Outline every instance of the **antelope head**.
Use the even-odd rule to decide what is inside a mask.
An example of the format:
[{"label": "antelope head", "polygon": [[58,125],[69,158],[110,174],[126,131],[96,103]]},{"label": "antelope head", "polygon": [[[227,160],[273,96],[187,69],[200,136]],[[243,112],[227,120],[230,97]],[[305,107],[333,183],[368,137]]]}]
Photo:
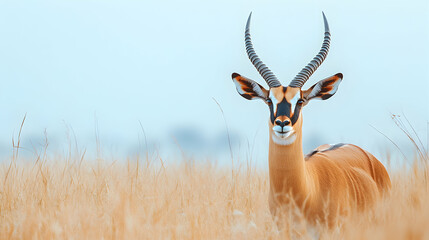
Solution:
[{"label": "antelope head", "polygon": [[269,108],[270,113],[269,122],[271,137],[274,143],[281,145],[289,145],[296,141],[297,135],[300,135],[302,131],[302,117],[301,110],[311,99],[319,99],[324,100],[329,98],[334,95],[343,77],[342,73],[338,73],[330,77],[321,80],[305,91],[301,89],[304,84],[322,63],[326,59],[330,44],[330,33],[328,24],[325,16],[322,12],[323,16],[325,31],[324,40],[321,49],[308,65],[301,70],[290,83],[288,86],[282,86],[278,79],[268,67],[260,60],[253,47],[250,34],[250,29],[251,13],[246,24],[245,37],[246,50],[249,58],[252,63],[269,86],[268,90],[258,83],[239,74],[233,73],[232,78],[238,92],[241,96],[249,100],[260,99],[264,101]]}]

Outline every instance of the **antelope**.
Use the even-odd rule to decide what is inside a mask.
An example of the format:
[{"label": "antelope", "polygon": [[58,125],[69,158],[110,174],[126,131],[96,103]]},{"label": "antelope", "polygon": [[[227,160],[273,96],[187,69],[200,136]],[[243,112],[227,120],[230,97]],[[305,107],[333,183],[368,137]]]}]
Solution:
[{"label": "antelope", "polygon": [[249,29],[252,14],[249,15],[245,30],[245,43],[247,54],[251,62],[268,85],[268,90],[256,82],[237,73],[232,73],[232,79],[239,94],[247,100],[262,99],[269,108],[269,181],[270,185],[269,194],[269,208],[273,217],[278,218],[286,206],[293,201],[301,210],[308,223],[326,222],[330,227],[334,223],[338,216],[346,215],[355,210],[359,211],[368,208],[391,188],[391,182],[388,174],[381,162],[370,153],[355,145],[342,143],[333,145],[326,144],[318,147],[310,153],[304,156],[302,144],[302,126],[303,122],[302,109],[312,100],[318,99],[325,100],[333,96],[336,92],[343,78],[343,74],[339,73],[321,80],[306,90],[301,90],[304,84],[322,63],[326,58],[330,45],[331,35],[325,14],[322,12],[325,30],[323,43],[320,52],[295,77],[288,86],[283,86],[269,68],[263,63],[254,50]]}]

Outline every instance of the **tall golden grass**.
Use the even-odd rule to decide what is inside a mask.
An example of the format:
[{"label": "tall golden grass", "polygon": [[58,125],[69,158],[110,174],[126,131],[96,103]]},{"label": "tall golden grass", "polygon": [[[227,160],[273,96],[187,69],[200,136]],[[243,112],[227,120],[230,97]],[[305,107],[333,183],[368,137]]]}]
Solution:
[{"label": "tall golden grass", "polygon": [[[162,159],[138,158],[109,162],[99,159],[92,161],[84,161],[80,157],[59,159],[49,157],[44,153],[39,154],[34,160],[22,160],[17,153],[9,161],[2,162],[0,170],[0,239],[283,239],[289,237],[297,239],[314,239],[315,233],[308,230],[304,219],[299,219],[299,209],[291,209],[291,214],[297,215],[291,228],[286,231],[279,232],[269,212],[267,199],[269,186],[267,170],[244,163],[238,164],[233,168],[216,165],[209,161],[198,161],[186,160],[164,163]],[[393,183],[391,194],[377,203],[371,211],[353,214],[342,219],[338,228],[334,230],[326,230],[321,226],[316,230],[323,239],[429,239],[429,199],[428,170],[425,158],[416,157],[411,167],[388,169]]]},{"label": "tall golden grass", "polygon": [[[183,162],[179,164],[160,164],[145,162],[129,161],[125,163],[108,163],[100,161],[96,164],[75,162],[67,163],[46,159],[39,159],[36,163],[20,161],[10,164],[3,163],[0,174],[0,239],[280,239],[285,235],[293,234],[293,229],[286,233],[278,232],[269,212],[267,200],[269,185],[267,171],[244,167],[232,172],[229,168],[216,167],[208,162],[202,163]],[[377,204],[372,211],[353,215],[344,219],[339,231],[325,233],[326,239],[429,239],[429,199],[427,177],[428,170],[416,162],[412,168],[395,171],[390,171],[393,185],[391,195]],[[313,234],[306,235],[305,222],[300,221],[296,228],[303,233],[302,238],[311,238]]]}]

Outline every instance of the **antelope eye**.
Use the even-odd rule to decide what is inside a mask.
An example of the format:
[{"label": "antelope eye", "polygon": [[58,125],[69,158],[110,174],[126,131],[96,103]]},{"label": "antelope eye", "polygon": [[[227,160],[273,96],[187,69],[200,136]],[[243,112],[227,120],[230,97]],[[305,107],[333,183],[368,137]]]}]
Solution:
[{"label": "antelope eye", "polygon": [[299,99],[297,102],[297,104],[303,104],[304,103],[304,99]]}]

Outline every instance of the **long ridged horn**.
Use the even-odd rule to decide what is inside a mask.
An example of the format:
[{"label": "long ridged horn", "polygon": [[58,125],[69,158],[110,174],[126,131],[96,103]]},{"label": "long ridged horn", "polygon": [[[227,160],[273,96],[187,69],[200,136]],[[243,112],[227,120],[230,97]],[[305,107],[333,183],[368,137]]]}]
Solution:
[{"label": "long ridged horn", "polygon": [[324,40],[320,51],[319,52],[308,65],[299,72],[291,82],[288,86],[296,88],[301,88],[309,78],[317,69],[322,63],[325,59],[328,53],[330,44],[331,36],[327,20],[325,14],[322,12],[324,20],[324,25],[325,29]]},{"label": "long ridged horn", "polygon": [[245,42],[247,54],[250,60],[260,74],[271,88],[281,86],[281,84],[273,73],[260,59],[256,53],[253,47],[253,45],[251,41],[250,30],[250,24],[252,12],[250,14],[247,21],[245,33]]}]

